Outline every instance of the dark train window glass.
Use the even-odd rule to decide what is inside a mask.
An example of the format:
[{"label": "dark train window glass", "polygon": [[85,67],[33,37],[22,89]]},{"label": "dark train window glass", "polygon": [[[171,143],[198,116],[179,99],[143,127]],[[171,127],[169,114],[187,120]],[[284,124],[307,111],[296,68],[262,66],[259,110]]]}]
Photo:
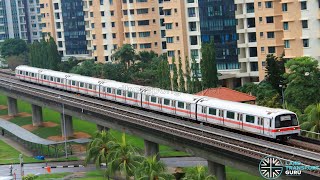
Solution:
[{"label": "dark train window glass", "polygon": [[170,100],[168,99],[164,99],[164,105],[170,105]]},{"label": "dark train window glass", "polygon": [[45,75],[44,74],[42,79],[47,79],[47,76]]},{"label": "dark train window glass", "polygon": [[82,82],[80,82],[80,87],[84,87],[84,83]]},{"label": "dark train window glass", "polygon": [[296,115],[292,114],[284,114],[286,115],[277,116],[275,119],[275,128],[279,128],[284,127],[294,126],[298,125],[298,123]]},{"label": "dark train window glass", "polygon": [[56,78],[56,81],[59,82],[60,82],[60,78]]},{"label": "dark train window glass", "polygon": [[49,80],[54,81],[54,78],[52,77],[49,78],[51,79]]},{"label": "dark train window glass", "polygon": [[216,109],[212,108],[209,108],[209,114],[212,115],[216,115]]},{"label": "dark train window glass", "polygon": [[254,116],[246,115],[246,122],[250,123],[254,123],[255,119],[255,117]]},{"label": "dark train window glass", "polygon": [[92,84],[88,84],[88,89],[92,89]]},{"label": "dark train window glass", "polygon": [[107,93],[111,93],[111,91],[112,93],[111,88],[107,88]]},{"label": "dark train window glass", "polygon": [[75,86],[76,85],[76,81],[72,81],[72,85]]},{"label": "dark train window glass", "polygon": [[26,72],[26,76],[28,76],[28,74],[30,73]]},{"label": "dark train window glass", "polygon": [[157,98],[153,96],[151,96],[151,102],[152,102],[156,103],[157,101],[156,102]]},{"label": "dark train window glass", "polygon": [[132,97],[133,95],[133,93],[129,91],[127,93],[127,97]]},{"label": "dark train window glass", "polygon": [[121,95],[121,90],[117,90],[117,95]]},{"label": "dark train window glass", "polygon": [[19,71],[19,74],[22,74],[22,71]]},{"label": "dark train window glass", "polygon": [[232,119],[236,118],[235,117],[235,113],[233,112],[227,111],[227,118]]},{"label": "dark train window glass", "polygon": [[186,103],[178,101],[178,107],[184,109],[184,104]]}]

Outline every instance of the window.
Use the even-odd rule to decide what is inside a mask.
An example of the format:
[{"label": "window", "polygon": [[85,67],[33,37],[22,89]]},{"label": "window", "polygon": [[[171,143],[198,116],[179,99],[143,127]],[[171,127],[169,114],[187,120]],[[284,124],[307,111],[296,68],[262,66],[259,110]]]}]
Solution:
[{"label": "window", "polygon": [[305,28],[303,29],[308,28],[308,20],[302,20],[302,28]]},{"label": "window", "polygon": [[117,95],[121,95],[121,90],[117,90]]},{"label": "window", "polygon": [[212,108],[209,108],[209,114],[212,115],[216,115],[216,109]]},{"label": "window", "polygon": [[129,91],[127,93],[127,97],[132,97],[133,95],[133,93]]},{"label": "window", "polygon": [[262,7],[262,2],[258,2],[258,7]]},{"label": "window", "polygon": [[307,8],[307,1],[302,1],[301,3],[300,1],[301,9],[302,10],[306,10]]},{"label": "window", "polygon": [[290,41],[289,40],[285,40],[284,43],[285,48],[290,48]]},{"label": "window", "polygon": [[174,57],[174,53],[175,55],[174,51],[168,51],[167,54],[168,52],[168,57]]},{"label": "window", "polygon": [[112,89],[111,88],[107,88],[107,93],[111,93],[112,91]]},{"label": "window", "polygon": [[235,113],[233,112],[227,111],[227,118],[232,119],[236,118],[235,117]]},{"label": "window", "polygon": [[[60,78],[56,78],[56,82],[60,82]],[[33,74],[32,73],[32,75],[33,75]]]},{"label": "window", "polygon": [[168,99],[164,99],[164,105],[170,105],[170,100]]},{"label": "window", "polygon": [[80,82],[80,87],[84,87],[84,83],[82,82]]},{"label": "window", "polygon": [[174,42],[174,38],[172,37],[166,37],[167,44],[168,43],[173,43]]},{"label": "window", "polygon": [[199,53],[198,49],[192,49],[191,52],[191,57],[195,59],[198,59],[199,57]]},{"label": "window", "polygon": [[266,22],[269,23],[274,23],[274,17],[273,16],[269,16],[267,17],[266,18]]},{"label": "window", "polygon": [[182,102],[178,101],[178,108],[180,108],[184,109],[184,102]]},{"label": "window", "polygon": [[156,103],[157,102],[157,98],[155,96],[151,96],[151,102]]},{"label": "window", "polygon": [[288,10],[287,3],[283,3],[282,6],[282,10],[283,12],[287,12]]},{"label": "window", "polygon": [[198,40],[197,36],[190,36],[190,41],[191,45],[197,45],[198,44]]},{"label": "window", "polygon": [[274,38],[274,32],[267,32],[267,38]]},{"label": "window", "polygon": [[272,8],[273,6],[273,2],[271,1],[266,1],[265,3],[265,7],[268,8]]},{"label": "window", "polygon": [[166,29],[172,29],[172,23],[166,23],[165,25]]},{"label": "window", "polygon": [[302,40],[303,42],[303,47],[309,47],[309,39],[304,39]]},{"label": "window", "polygon": [[265,48],[263,47],[261,47],[261,52],[264,52],[265,50]]},{"label": "window", "polygon": [[265,33],[261,32],[260,33],[260,37],[263,37],[263,34]]},{"label": "window", "polygon": [[92,89],[92,84],[88,84],[88,89]]},{"label": "window", "polygon": [[274,46],[270,46],[269,48],[268,46],[268,53],[275,53],[275,47]]},{"label": "window", "polygon": [[283,22],[283,29],[285,30],[289,30],[289,26],[288,22]]},{"label": "window", "polygon": [[255,119],[255,117],[254,116],[246,115],[246,122],[250,123],[254,123]]},{"label": "window", "polygon": [[76,86],[76,81],[71,81],[72,86]]},{"label": "window", "polygon": [[258,125],[263,125],[263,118],[262,117],[258,117]]}]

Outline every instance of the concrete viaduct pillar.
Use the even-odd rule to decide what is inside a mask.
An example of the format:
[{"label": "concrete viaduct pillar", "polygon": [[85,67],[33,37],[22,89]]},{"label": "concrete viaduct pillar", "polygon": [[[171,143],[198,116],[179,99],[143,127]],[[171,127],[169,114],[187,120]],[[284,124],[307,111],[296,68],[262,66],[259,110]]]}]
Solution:
[{"label": "concrete viaduct pillar", "polygon": [[145,150],[145,156],[152,156],[157,155],[157,160],[160,160],[159,151],[159,144],[146,140],[144,140]]},{"label": "concrete viaduct pillar", "polygon": [[209,174],[214,175],[217,179],[218,180],[226,180],[226,177],[225,166],[221,164],[210,161],[208,161],[208,168]]},{"label": "concrete viaduct pillar", "polygon": [[32,120],[33,126],[37,126],[35,127],[41,126],[43,122],[42,107],[41,107],[37,105],[32,104]]},{"label": "concrete viaduct pillar", "polygon": [[98,124],[97,125],[97,130],[100,132],[104,130],[105,131],[109,131],[109,128],[104,126],[102,126]]},{"label": "concrete viaduct pillar", "polygon": [[[73,136],[73,125],[72,116],[67,115],[65,114],[61,114],[61,128],[62,136],[64,136],[68,137]],[[64,130],[64,126],[65,124],[65,128]]]},{"label": "concrete viaduct pillar", "polygon": [[8,113],[9,116],[16,116],[18,114],[18,110],[17,99],[11,97],[7,97]]}]

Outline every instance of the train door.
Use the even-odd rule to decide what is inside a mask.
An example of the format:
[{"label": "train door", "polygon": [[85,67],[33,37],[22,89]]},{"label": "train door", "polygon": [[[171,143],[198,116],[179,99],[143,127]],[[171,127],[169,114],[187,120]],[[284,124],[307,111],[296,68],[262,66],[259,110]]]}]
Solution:
[{"label": "train door", "polygon": [[177,101],[173,100],[171,101],[171,105],[173,109],[173,114],[176,114],[176,102]]},{"label": "train door", "polygon": [[209,107],[203,106],[202,107],[201,113],[203,114],[203,120],[202,118],[203,121],[207,122],[207,108]]},{"label": "train door", "polygon": [[267,118],[264,118],[263,120],[264,134],[264,135],[268,136],[272,135],[270,133],[272,132],[268,131],[271,129],[271,121],[272,123],[271,119]]},{"label": "train door", "polygon": [[264,134],[264,119],[262,117],[258,117],[258,124],[259,128],[258,132],[261,134]]},{"label": "train door", "polygon": [[237,115],[238,127],[239,129],[243,129],[243,114],[239,113]]},{"label": "train door", "polygon": [[219,116],[220,120],[222,123],[221,124],[225,125],[224,120],[224,110],[219,110]]}]

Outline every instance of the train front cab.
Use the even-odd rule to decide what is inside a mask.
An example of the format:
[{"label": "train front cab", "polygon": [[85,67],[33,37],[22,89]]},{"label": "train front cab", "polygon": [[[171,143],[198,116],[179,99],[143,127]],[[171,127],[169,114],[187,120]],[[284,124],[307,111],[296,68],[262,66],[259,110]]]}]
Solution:
[{"label": "train front cab", "polygon": [[296,136],[300,134],[300,128],[298,120],[296,115],[295,114],[291,114],[287,113],[289,114],[284,114],[276,116],[274,119],[274,126],[275,124],[273,131],[275,138],[279,140],[285,140],[293,136]]}]

